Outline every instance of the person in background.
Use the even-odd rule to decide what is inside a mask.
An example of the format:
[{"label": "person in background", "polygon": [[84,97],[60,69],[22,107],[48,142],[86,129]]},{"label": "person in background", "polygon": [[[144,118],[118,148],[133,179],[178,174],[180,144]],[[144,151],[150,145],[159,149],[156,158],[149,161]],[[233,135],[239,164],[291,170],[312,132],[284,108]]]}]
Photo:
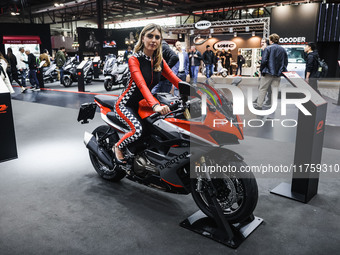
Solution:
[{"label": "person in background", "polygon": [[33,53],[30,53],[30,50],[25,49],[27,50],[25,52],[28,57],[28,59],[27,61],[23,61],[29,66],[29,79],[32,86],[31,90],[36,91],[40,91],[39,80],[38,82],[37,75],[37,60]]},{"label": "person in background", "polygon": [[199,67],[201,63],[202,57],[201,53],[196,49],[196,46],[191,46],[191,50],[188,56],[189,58],[189,62],[191,65],[191,73],[193,81],[193,84],[197,84],[197,79],[198,75]]},{"label": "person in background", "polygon": [[214,71],[214,65],[216,61],[215,60],[215,55],[213,51],[211,49],[210,45],[208,45],[206,46],[206,50],[203,54],[203,62],[205,63],[206,69],[206,76],[208,79],[213,75]]},{"label": "person in background", "polygon": [[[182,48],[181,42],[177,41],[175,44],[176,49],[177,51],[177,55],[179,59],[180,60],[176,63],[172,69],[172,70],[177,76],[179,78],[183,81],[186,81],[186,78],[189,73],[189,60],[188,55]],[[177,97],[179,94],[179,92],[177,88],[174,88],[174,93]]]},{"label": "person in background", "polygon": [[12,49],[10,48],[8,48],[7,51],[7,56],[6,54],[7,59],[10,64],[11,71],[11,75],[9,75],[10,81],[12,84],[13,80],[16,81],[21,88],[21,92],[24,93],[26,90],[26,86],[25,88],[19,80],[18,77],[17,61],[16,57],[13,53]]},{"label": "person in background", "polygon": [[57,53],[55,58],[56,64],[59,69],[60,73],[60,83],[63,84],[63,76],[64,70],[63,72],[63,67],[66,61],[65,47],[60,47],[60,49]]},{"label": "person in background", "polygon": [[276,33],[269,35],[269,43],[270,45],[265,48],[262,57],[260,70],[262,75],[260,83],[259,92],[257,103],[254,107],[256,109],[261,110],[263,105],[264,100],[269,86],[274,85],[278,87],[280,83],[280,76],[282,76],[282,72],[287,72],[288,58],[286,50],[278,44],[280,37]]},{"label": "person in background", "polygon": [[44,49],[43,53],[39,56],[39,58],[40,62],[45,61],[45,62],[42,67],[46,67],[50,66],[50,58],[49,53],[47,49]]},{"label": "person in background", "polygon": [[26,87],[26,81],[28,66],[24,61],[27,61],[27,56],[25,53],[24,47],[20,47],[19,50],[18,54],[16,55],[17,63],[17,68],[20,72],[21,78],[21,85],[24,87]]},{"label": "person in background", "polygon": [[245,60],[242,54],[241,55],[241,50],[238,50],[237,63],[237,67],[236,74],[237,76],[239,69],[240,71],[239,77],[240,76],[242,76],[242,66],[245,62]]},{"label": "person in background", "polygon": [[6,71],[7,67],[8,66],[7,61],[4,57],[0,51],[0,81],[1,85],[5,85],[8,89],[11,94],[15,92],[12,87]]},{"label": "person in background", "polygon": [[128,46],[127,50],[125,51],[123,59],[124,59],[124,62],[128,62],[129,57],[132,56],[133,52],[131,46]]},{"label": "person in background", "polygon": [[316,47],[315,43],[311,42],[310,42],[305,46],[304,51],[307,55],[306,62],[305,75],[305,79],[308,84],[316,91],[320,94],[320,93],[317,86],[317,79],[318,66],[318,62],[319,56],[317,50],[316,52]]},{"label": "person in background", "polygon": [[[172,68],[178,61],[178,57],[176,53],[169,47],[168,43],[164,40],[163,40],[161,45],[163,58],[170,68]],[[161,76],[159,83],[151,90],[152,94],[159,92],[164,92],[169,93],[172,89],[172,85],[165,77]]]},{"label": "person in background", "polygon": [[225,67],[228,71],[229,75],[232,75],[233,74],[232,69],[231,63],[232,61],[232,54],[230,48],[225,54]]}]

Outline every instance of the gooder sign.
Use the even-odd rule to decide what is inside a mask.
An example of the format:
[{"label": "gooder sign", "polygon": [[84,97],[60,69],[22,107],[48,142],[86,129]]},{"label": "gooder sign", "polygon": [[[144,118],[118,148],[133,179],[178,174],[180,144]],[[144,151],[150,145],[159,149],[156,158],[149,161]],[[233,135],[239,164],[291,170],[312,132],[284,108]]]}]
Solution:
[{"label": "gooder sign", "polygon": [[220,42],[216,42],[213,46],[215,50],[223,50],[221,49],[230,50],[228,49],[233,50],[237,48],[235,47],[237,47],[235,42],[231,41],[218,41]]},{"label": "gooder sign", "polygon": [[202,30],[207,29],[211,27],[211,22],[209,21],[203,20],[201,21],[200,21],[196,23],[195,24],[195,28],[198,29]]}]

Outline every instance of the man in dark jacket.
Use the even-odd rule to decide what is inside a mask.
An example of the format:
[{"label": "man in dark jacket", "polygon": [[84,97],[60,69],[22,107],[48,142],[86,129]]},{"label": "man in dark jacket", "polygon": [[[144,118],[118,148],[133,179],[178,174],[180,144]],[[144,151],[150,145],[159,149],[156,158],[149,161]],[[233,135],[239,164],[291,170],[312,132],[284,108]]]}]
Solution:
[{"label": "man in dark jacket", "polygon": [[213,71],[215,62],[215,55],[213,51],[211,49],[210,45],[208,45],[206,46],[206,50],[203,54],[203,61],[206,67],[206,77],[209,78],[213,75]]},{"label": "man in dark jacket", "polygon": [[306,82],[310,84],[311,87],[319,93],[317,86],[317,80],[318,64],[318,60],[319,56],[317,50],[316,52],[316,47],[315,43],[310,42],[305,46],[304,51],[306,52],[307,56],[306,61],[305,78]]},{"label": "man in dark jacket", "polygon": [[196,49],[196,46],[191,46],[191,48],[190,52],[188,56],[189,58],[189,62],[191,65],[191,73],[193,80],[193,84],[196,84],[197,82],[198,72],[201,60],[202,60],[202,56],[200,52]]},{"label": "man in dark jacket", "polygon": [[262,109],[262,107],[268,88],[273,85],[278,87],[280,83],[280,76],[282,76],[282,72],[287,72],[288,58],[286,50],[282,47],[278,45],[279,39],[280,38],[277,34],[273,34],[269,36],[269,42],[270,46],[266,47],[264,50],[262,57],[260,69],[262,75],[259,88],[259,93],[257,101],[256,109]]},{"label": "man in dark jacket", "polygon": [[26,61],[22,61],[29,65],[29,79],[32,86],[31,90],[36,91],[40,91],[40,89],[39,82],[37,78],[37,60],[33,53],[30,53],[30,50],[26,50],[25,52],[28,57],[28,60]]},{"label": "man in dark jacket", "polygon": [[60,72],[60,82],[61,84],[65,83],[63,81],[64,72],[63,67],[66,61],[65,51],[65,47],[60,47],[60,49],[57,53],[55,59],[56,64]]},{"label": "man in dark jacket", "polygon": [[[163,40],[162,43],[162,50],[163,58],[170,68],[172,68],[178,61],[179,60],[177,55],[169,46],[167,42]],[[161,76],[160,82],[153,88],[151,92],[153,93],[162,92],[167,92],[167,93],[171,91],[172,85],[165,77]]]}]

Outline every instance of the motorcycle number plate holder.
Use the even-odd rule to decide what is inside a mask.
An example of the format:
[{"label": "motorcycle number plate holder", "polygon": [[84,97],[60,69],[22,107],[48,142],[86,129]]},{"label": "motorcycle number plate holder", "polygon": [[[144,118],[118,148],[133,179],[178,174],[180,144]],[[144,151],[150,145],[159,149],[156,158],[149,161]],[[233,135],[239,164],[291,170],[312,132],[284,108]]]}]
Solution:
[{"label": "motorcycle number plate holder", "polygon": [[93,119],[95,114],[96,108],[97,107],[96,103],[92,102],[90,103],[86,103],[82,104],[79,110],[79,112],[77,120],[78,122],[81,121],[81,124],[89,123],[88,119]]}]

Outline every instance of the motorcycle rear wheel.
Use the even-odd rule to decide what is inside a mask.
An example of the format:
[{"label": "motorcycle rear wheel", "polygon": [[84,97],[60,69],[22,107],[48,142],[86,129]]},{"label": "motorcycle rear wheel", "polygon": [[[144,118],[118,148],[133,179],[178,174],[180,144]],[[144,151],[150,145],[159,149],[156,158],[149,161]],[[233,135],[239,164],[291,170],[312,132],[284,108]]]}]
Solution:
[{"label": "motorcycle rear wheel", "polygon": [[[237,223],[245,221],[253,212],[256,206],[258,199],[258,189],[255,177],[254,177],[253,173],[231,173],[226,175],[226,177],[222,179],[216,179],[212,178],[212,182],[217,192],[217,199],[221,207],[227,221],[231,223]],[[193,198],[199,208],[208,216],[212,218],[214,217],[211,209],[204,194],[197,191],[197,179],[191,179],[191,189]],[[225,165],[235,166],[238,170],[241,166],[246,166],[245,162],[241,161],[235,162],[224,162]],[[203,184],[203,189],[206,184]]]},{"label": "motorcycle rear wheel", "polygon": [[[125,171],[119,168],[120,167],[116,165],[115,164],[113,169],[111,169],[100,161],[99,160],[96,155],[89,151],[89,154],[92,164],[99,176],[106,180],[114,182],[118,182],[119,181],[123,178],[125,177],[126,173]],[[113,155],[112,148],[114,144],[118,141],[117,136],[112,135],[102,141],[99,140],[109,131],[110,127],[106,126],[107,125],[103,125],[98,127],[91,133],[95,136],[98,143],[101,148],[104,148],[112,157]]]}]

